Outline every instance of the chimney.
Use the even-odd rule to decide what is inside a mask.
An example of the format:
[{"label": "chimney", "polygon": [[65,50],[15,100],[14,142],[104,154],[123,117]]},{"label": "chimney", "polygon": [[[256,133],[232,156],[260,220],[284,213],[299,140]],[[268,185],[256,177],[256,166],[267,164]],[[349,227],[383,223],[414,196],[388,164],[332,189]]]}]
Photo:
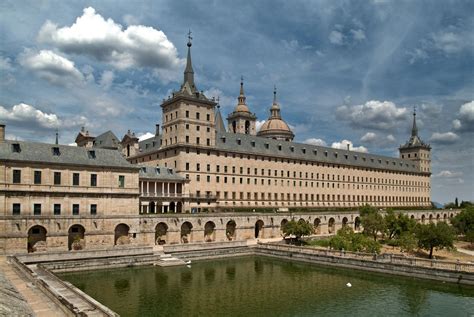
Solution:
[{"label": "chimney", "polygon": [[350,144],[348,142],[347,147],[347,151],[350,151]]},{"label": "chimney", "polygon": [[0,124],[0,143],[4,143],[5,141],[5,124]]},{"label": "chimney", "polygon": [[159,136],[160,134],[160,125],[158,124],[156,124],[155,136]]}]

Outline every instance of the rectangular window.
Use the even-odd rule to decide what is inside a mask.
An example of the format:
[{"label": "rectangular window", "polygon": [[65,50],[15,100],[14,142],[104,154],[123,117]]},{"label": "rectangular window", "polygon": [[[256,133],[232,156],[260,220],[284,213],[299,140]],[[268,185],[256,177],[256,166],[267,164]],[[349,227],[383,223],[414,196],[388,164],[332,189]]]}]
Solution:
[{"label": "rectangular window", "polygon": [[79,215],[79,204],[73,204],[72,207],[72,214],[75,215]]},{"label": "rectangular window", "polygon": [[119,175],[118,182],[119,182],[119,186],[120,188],[124,188],[125,186],[125,176],[123,175]]},{"label": "rectangular window", "polygon": [[61,183],[61,172],[54,172],[54,185],[60,185]]},{"label": "rectangular window", "polygon": [[34,203],[33,208],[34,215],[41,215],[41,204],[35,204]]},{"label": "rectangular window", "polygon": [[34,184],[41,184],[41,171],[34,171]]},{"label": "rectangular window", "polygon": [[196,139],[196,144],[200,144],[200,139],[198,136]]},{"label": "rectangular window", "polygon": [[186,162],[185,166],[185,170],[188,171],[189,171],[189,162]]},{"label": "rectangular window", "polygon": [[73,186],[79,186],[79,179],[80,181],[79,173],[73,173]]},{"label": "rectangular window", "polygon": [[207,114],[206,116],[206,120],[209,121],[210,121],[210,114]]},{"label": "rectangular window", "polygon": [[90,186],[95,187],[97,186],[97,174],[91,174],[90,177]]},{"label": "rectangular window", "polygon": [[96,215],[97,213],[97,205],[95,204],[91,204],[90,207],[90,214],[92,215]]},{"label": "rectangular window", "polygon": [[13,183],[17,184],[20,183],[21,183],[21,170],[13,170]]},{"label": "rectangular window", "polygon": [[196,119],[199,120],[200,118],[200,114],[198,111],[196,114]]},{"label": "rectangular window", "polygon": [[189,112],[187,109],[185,113],[186,118],[189,118]]},{"label": "rectangular window", "polygon": [[14,203],[12,207],[12,214],[15,215],[20,215],[21,211],[21,204],[17,203]]},{"label": "rectangular window", "polygon": [[61,205],[59,204],[54,204],[53,207],[53,211],[54,215],[60,215],[61,213]]}]

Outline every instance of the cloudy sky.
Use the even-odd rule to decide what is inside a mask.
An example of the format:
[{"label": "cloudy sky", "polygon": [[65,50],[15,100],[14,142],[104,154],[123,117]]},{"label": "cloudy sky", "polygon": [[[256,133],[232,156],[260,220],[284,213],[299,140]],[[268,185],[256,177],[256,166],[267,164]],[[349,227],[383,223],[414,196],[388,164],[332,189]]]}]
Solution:
[{"label": "cloudy sky", "polygon": [[209,96],[220,97],[223,115],[230,112],[238,96],[240,76],[244,76],[248,105],[258,115],[260,125],[269,115],[273,88],[276,84],[284,119],[293,127],[297,141],[344,148],[349,141],[355,150],[394,156],[398,155],[397,147],[408,139],[413,107],[417,107],[420,136],[433,147],[433,200],[444,203],[455,198],[474,200],[474,64],[474,1],[468,1],[259,1],[29,1],[5,0],[0,3],[0,121],[7,124],[7,138],[53,142],[55,130],[60,129],[60,143],[70,144],[82,125],[96,135],[111,128],[120,138],[128,128],[142,136],[153,131],[155,123],[161,122],[160,102],[180,85],[186,53],[186,35],[189,28],[193,31],[193,60],[197,86]]}]

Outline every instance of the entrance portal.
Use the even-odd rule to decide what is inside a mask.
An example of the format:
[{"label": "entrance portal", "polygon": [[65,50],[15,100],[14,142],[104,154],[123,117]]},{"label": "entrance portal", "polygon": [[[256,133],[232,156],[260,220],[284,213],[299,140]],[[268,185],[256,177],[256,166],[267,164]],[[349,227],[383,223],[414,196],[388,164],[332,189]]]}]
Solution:
[{"label": "entrance portal", "polygon": [[85,248],[85,242],[84,238],[85,234],[85,228],[81,225],[77,224],[71,226],[68,231],[68,249],[71,250],[81,250]]},{"label": "entrance portal", "polygon": [[258,220],[255,224],[255,238],[263,238],[263,232],[264,222],[262,220]]}]

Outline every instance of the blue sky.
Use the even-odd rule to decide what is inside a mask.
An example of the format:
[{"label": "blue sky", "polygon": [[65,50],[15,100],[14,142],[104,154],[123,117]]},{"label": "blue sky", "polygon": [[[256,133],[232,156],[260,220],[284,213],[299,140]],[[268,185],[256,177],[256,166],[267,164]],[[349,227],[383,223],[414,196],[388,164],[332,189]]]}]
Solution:
[{"label": "blue sky", "polygon": [[197,86],[209,96],[220,97],[223,115],[229,113],[235,105],[241,75],[244,79],[248,105],[261,123],[268,118],[274,84],[276,85],[284,119],[292,126],[297,141],[339,147],[351,141],[354,149],[392,156],[398,156],[397,147],[408,139],[413,106],[418,108],[418,122],[421,138],[433,146],[433,200],[443,202],[459,199],[474,200],[474,73],[474,1],[372,1],[73,1],[1,1],[0,6],[0,121],[7,123],[7,138],[53,142],[56,128],[60,131],[60,143],[71,143],[82,125],[96,135],[111,128],[120,138],[129,128],[140,136],[153,132],[155,123],[161,122],[161,101],[180,86],[186,53],[186,35],[189,28],[193,31],[192,53]]}]

